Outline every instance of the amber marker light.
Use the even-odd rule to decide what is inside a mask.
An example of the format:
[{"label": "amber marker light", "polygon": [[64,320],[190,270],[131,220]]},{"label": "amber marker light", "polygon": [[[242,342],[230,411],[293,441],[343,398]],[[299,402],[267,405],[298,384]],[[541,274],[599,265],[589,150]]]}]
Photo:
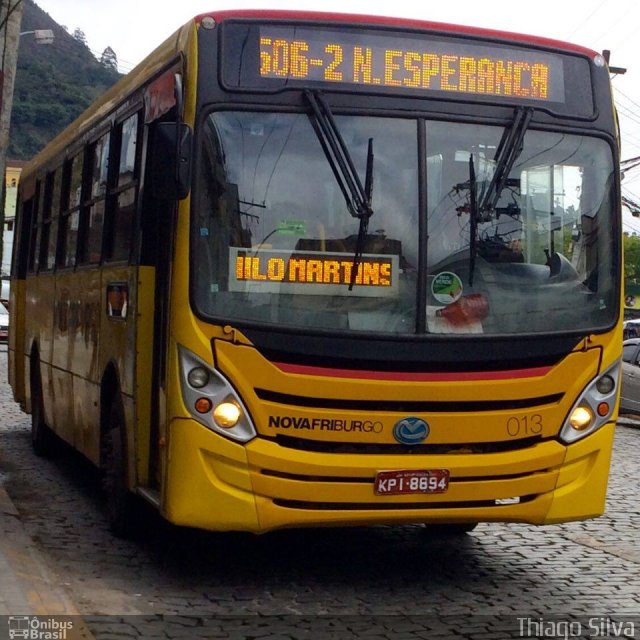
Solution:
[{"label": "amber marker light", "polygon": [[195,402],[194,406],[197,412],[201,414],[208,413],[212,408],[212,403],[210,399],[203,397],[199,397]]},{"label": "amber marker light", "polygon": [[581,406],[574,409],[569,419],[569,422],[574,429],[581,431],[589,427],[593,419],[593,413],[588,407]]},{"label": "amber marker light", "polygon": [[597,408],[597,412],[599,416],[604,417],[609,414],[610,407],[608,403],[606,402],[602,402],[598,404]]},{"label": "amber marker light", "polygon": [[213,410],[213,417],[216,424],[222,428],[232,428],[237,424],[240,418],[241,414],[240,408],[234,402],[222,402]]}]

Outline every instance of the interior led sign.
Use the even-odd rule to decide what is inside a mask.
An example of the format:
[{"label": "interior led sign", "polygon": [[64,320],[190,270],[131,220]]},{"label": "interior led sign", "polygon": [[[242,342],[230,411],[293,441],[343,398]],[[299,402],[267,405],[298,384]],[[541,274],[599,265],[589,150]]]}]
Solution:
[{"label": "interior led sign", "polygon": [[259,30],[259,47],[258,74],[260,78],[303,83],[316,82],[448,93],[505,97],[546,102],[565,103],[563,56],[531,49],[494,45],[483,42],[410,36],[372,31],[355,31],[293,26],[261,26]]},{"label": "interior led sign", "polygon": [[286,252],[261,249],[255,252],[250,249],[238,248],[231,248],[229,270],[229,291],[249,291],[268,293],[294,293],[308,295],[354,295],[375,297],[395,295],[397,291],[397,283],[399,259],[397,255],[364,254],[360,261],[352,292],[348,292],[351,281],[354,259],[353,254],[324,252],[300,251]]}]

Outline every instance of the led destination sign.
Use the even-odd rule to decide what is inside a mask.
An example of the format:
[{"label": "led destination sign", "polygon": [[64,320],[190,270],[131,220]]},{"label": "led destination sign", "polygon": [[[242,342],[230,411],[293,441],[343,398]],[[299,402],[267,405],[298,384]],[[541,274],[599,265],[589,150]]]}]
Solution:
[{"label": "led destination sign", "polygon": [[354,260],[353,254],[322,252],[287,252],[268,250],[261,250],[255,253],[248,249],[232,248],[230,252],[229,279],[229,291],[248,291],[267,293],[294,293],[308,295],[351,295],[383,297],[393,295],[397,292],[397,277],[399,261],[397,255],[363,255],[360,261],[352,292],[349,292]]},{"label": "led destination sign", "polygon": [[565,102],[563,58],[558,55],[513,47],[496,46],[478,42],[411,37],[368,31],[357,31],[268,26],[259,29],[259,77],[267,79],[280,79],[286,81],[337,83],[399,89],[407,89],[487,96],[499,96],[519,99],[561,103]]}]

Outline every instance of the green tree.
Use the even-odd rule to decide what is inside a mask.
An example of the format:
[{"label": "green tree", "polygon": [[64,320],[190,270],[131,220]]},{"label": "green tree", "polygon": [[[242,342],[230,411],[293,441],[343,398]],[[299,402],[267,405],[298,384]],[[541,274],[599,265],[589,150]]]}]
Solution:
[{"label": "green tree", "polygon": [[53,44],[45,46],[38,45],[34,38],[24,37],[20,39],[8,157],[14,160],[28,160],[40,151],[52,138],[77,117],[98,97],[121,77],[114,63],[107,65],[97,60],[86,45],[86,38],[80,29],[76,29],[72,35],[61,27],[31,0],[22,0],[24,10],[21,30],[50,29],[56,34]]},{"label": "green tree", "polygon": [[631,235],[625,234],[624,239],[624,259],[625,281],[635,284],[640,284],[640,236],[636,235]]}]

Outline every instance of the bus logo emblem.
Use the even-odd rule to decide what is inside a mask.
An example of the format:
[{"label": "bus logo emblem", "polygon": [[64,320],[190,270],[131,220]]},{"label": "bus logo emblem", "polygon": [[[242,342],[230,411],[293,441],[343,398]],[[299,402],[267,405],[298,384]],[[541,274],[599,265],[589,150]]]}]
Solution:
[{"label": "bus logo emblem", "polygon": [[394,427],[393,434],[395,438],[399,443],[407,445],[415,445],[420,444],[425,441],[429,434],[430,429],[426,421],[416,417],[407,417],[397,422]]}]

